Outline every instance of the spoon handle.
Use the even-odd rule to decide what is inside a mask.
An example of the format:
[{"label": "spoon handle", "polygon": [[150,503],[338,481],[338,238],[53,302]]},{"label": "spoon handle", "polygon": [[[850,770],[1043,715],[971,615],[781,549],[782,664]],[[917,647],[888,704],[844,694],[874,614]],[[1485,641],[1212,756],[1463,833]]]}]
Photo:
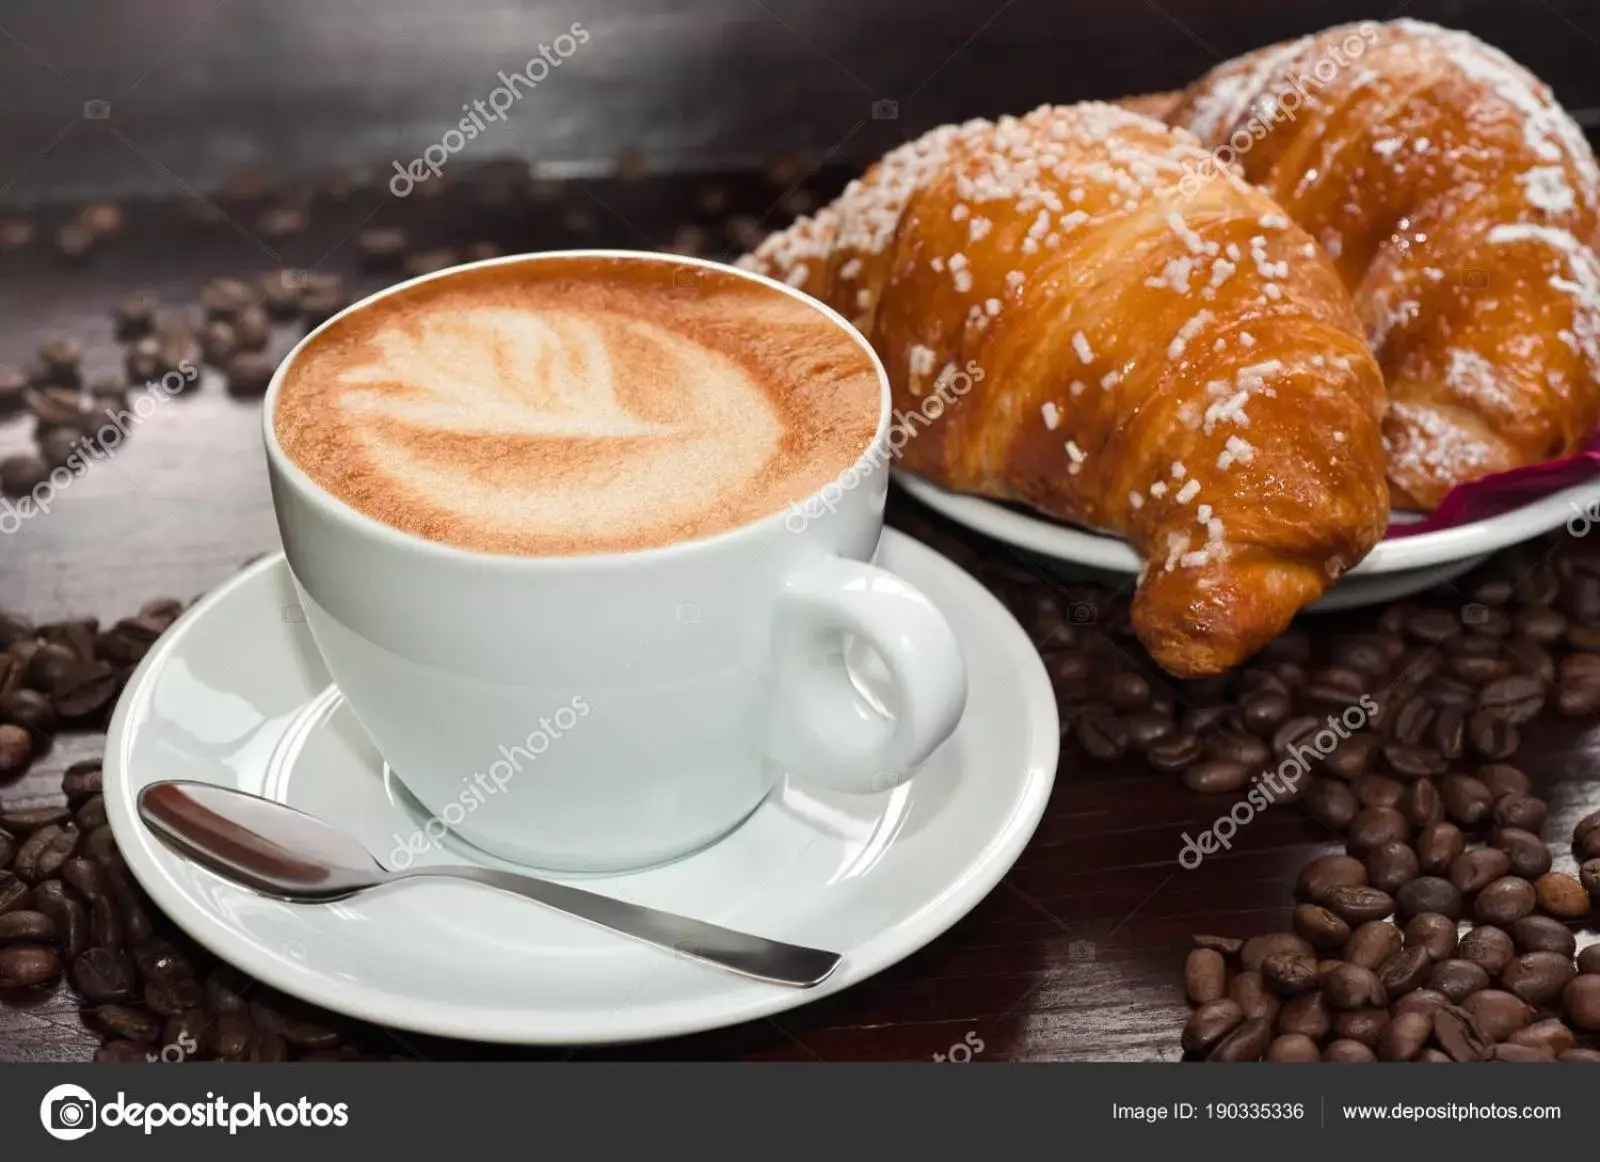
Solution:
[{"label": "spoon handle", "polygon": [[469,880],[514,894],[620,934],[757,980],[806,989],[824,981],[842,960],[839,954],[760,937],[668,912],[625,902],[567,885],[498,869],[463,866],[417,867],[394,875],[395,879],[434,876]]}]

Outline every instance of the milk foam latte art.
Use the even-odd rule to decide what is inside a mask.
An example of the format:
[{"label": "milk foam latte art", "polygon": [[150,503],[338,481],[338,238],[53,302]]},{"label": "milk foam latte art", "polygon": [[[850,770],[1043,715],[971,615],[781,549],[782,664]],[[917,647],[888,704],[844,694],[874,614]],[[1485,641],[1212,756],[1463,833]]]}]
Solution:
[{"label": "milk foam latte art", "polygon": [[412,284],[333,322],[302,349],[284,378],[273,421],[282,449],[320,486],[358,511],[401,530],[461,548],[516,555],[566,555],[646,549],[716,534],[782,511],[836,477],[866,452],[880,419],[882,388],[869,354],[827,315],[783,291],[714,268],[586,257],[484,265]]}]

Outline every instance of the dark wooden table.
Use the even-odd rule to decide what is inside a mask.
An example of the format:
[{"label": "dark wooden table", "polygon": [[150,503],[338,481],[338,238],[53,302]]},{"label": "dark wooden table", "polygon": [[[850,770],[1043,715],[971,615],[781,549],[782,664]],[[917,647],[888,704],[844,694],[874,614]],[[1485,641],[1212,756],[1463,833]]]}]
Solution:
[{"label": "dark wooden table", "polygon": [[[856,988],[778,1018],[673,1041],[617,1049],[530,1053],[361,1028],[358,1041],[367,1052],[450,1058],[558,1057],[652,1059],[934,1060],[963,1044],[979,1059],[1175,1060],[1186,1009],[1180,986],[1189,933],[1208,930],[1242,936],[1286,927],[1294,875],[1306,860],[1341,844],[1293,808],[1272,811],[1244,830],[1233,850],[1186,872],[1176,862],[1181,833],[1204,830],[1231,800],[1203,797],[1132,764],[1095,764],[1069,745],[1046,817],[1016,867],[974,912],[931,946]],[[172,203],[134,204],[126,238],[77,269],[38,249],[0,256],[0,363],[24,362],[44,339],[71,333],[93,341],[85,367],[91,375],[120,366],[109,310],[120,294],[146,286],[171,303],[191,302],[205,278],[287,267],[354,271],[353,234],[364,223],[409,220],[416,241],[494,237],[513,249],[594,243],[644,247],[693,242],[715,256],[732,245],[704,203],[709,184],[726,187],[732,210],[776,226],[795,204],[789,185],[755,177],[597,181],[501,203],[468,192],[433,206],[397,206],[368,191],[341,206],[316,204],[309,234],[286,242],[263,243],[243,210],[227,223],[199,233],[178,224]],[[115,455],[61,492],[56,506],[0,540],[0,606],[42,621],[69,615],[125,616],[158,594],[189,598],[223,581],[250,557],[277,548],[259,439],[259,404],[230,398],[210,372],[201,391],[159,408]],[[1566,843],[1574,820],[1600,804],[1600,737],[1563,722],[1542,720],[1528,729],[1518,763],[1534,775],[1552,804],[1547,829],[1561,869],[1573,869]],[[0,997],[0,1060],[86,1060],[98,1045],[69,989]],[[55,801],[66,764],[99,753],[100,736],[66,736],[22,778],[0,788],[0,802],[13,806]],[[958,535],[903,497],[895,497],[892,521],[951,545],[968,562],[1008,552]],[[0,457],[29,445],[29,420],[0,421]],[[829,193],[843,175],[829,173],[808,184],[815,197]],[[47,208],[34,216],[47,225],[67,209]],[[295,336],[281,328],[273,349],[283,351]],[[685,223],[707,232],[704,238],[678,234]],[[1319,633],[1336,633],[1347,621],[1322,623]]]}]

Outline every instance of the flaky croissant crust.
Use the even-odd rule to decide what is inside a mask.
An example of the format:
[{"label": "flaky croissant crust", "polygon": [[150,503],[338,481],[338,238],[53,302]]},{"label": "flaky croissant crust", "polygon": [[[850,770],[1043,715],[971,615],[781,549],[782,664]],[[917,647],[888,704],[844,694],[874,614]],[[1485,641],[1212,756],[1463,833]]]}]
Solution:
[{"label": "flaky croissant crust", "polygon": [[1592,249],[1600,238],[1600,172],[1585,137],[1543,84],[1505,55],[1468,34],[1406,20],[1345,26],[1266,48],[1221,65],[1191,87],[1164,115],[1217,148],[1213,164],[1238,164],[1333,256],[1380,360],[1392,405],[1385,426],[1395,503],[1404,507],[1432,509],[1457,482],[1575,452],[1600,424],[1600,268]]},{"label": "flaky croissant crust", "polygon": [[1190,135],[1110,105],[1089,104],[940,128],[886,156],[832,205],[766,241],[744,264],[784,279],[842,311],[873,342],[890,373],[899,420],[909,431],[899,450],[902,466],[956,489],[1026,503],[1048,514],[1117,532],[1148,562],[1134,604],[1134,626],[1158,662],[1176,674],[1218,673],[1254,652],[1370,549],[1385,529],[1387,510],[1379,421],[1385,404],[1380,376],[1334,267],[1270,199],[1222,167],[1185,182],[1207,156]]}]

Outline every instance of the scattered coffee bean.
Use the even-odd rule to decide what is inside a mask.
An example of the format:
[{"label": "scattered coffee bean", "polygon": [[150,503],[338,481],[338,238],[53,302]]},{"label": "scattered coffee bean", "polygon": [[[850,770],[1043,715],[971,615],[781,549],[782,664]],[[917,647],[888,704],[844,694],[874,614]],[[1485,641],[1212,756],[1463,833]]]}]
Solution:
[{"label": "scattered coffee bean", "polygon": [[1277,1037],[1270,1043],[1265,1055],[1265,1060],[1272,1062],[1316,1062],[1321,1060],[1319,1048],[1314,1040],[1306,1036],[1298,1034],[1285,1034]]},{"label": "scattered coffee bean", "polygon": [[[1183,781],[1190,789],[1203,794],[1220,794],[1237,792],[1246,784],[1254,771],[1243,763],[1214,760],[1208,760],[1192,764],[1184,771]],[[1097,757],[1101,757],[1091,746],[1103,747],[1110,745],[1098,726],[1088,728],[1097,735],[1093,744],[1085,739],[1085,724],[1080,722],[1080,741],[1084,742],[1084,749]],[[1124,729],[1121,737],[1125,740],[1127,735]]]},{"label": "scattered coffee bean", "polygon": [[1278,1015],[1282,1003],[1267,988],[1260,970],[1247,970],[1236,975],[1229,981],[1227,998],[1239,1004],[1246,1018],[1264,1018],[1270,1022]]},{"label": "scattered coffee bean", "polygon": [[1411,917],[1404,928],[1404,939],[1406,948],[1421,947],[1432,961],[1449,959],[1457,955],[1458,940],[1455,919],[1439,913],[1423,912]]},{"label": "scattered coffee bean", "polygon": [[1339,916],[1324,906],[1313,904],[1301,904],[1295,908],[1293,916],[1294,931],[1318,952],[1335,952],[1344,946],[1351,933],[1349,925]]},{"label": "scattered coffee bean", "polygon": [[1558,1018],[1547,1018],[1536,1021],[1512,1033],[1507,1039],[1508,1043],[1545,1050],[1554,1057],[1576,1046],[1576,1034]]},{"label": "scattered coffee bean", "polygon": [[1494,798],[1486,783],[1475,777],[1456,774],[1444,776],[1439,785],[1440,793],[1446,815],[1452,821],[1463,827],[1471,827],[1485,820],[1493,809]]},{"label": "scattered coffee bean", "polygon": [[1561,919],[1581,919],[1589,913],[1589,896],[1583,885],[1577,878],[1560,873],[1549,872],[1535,879],[1534,885],[1539,905],[1551,916]]},{"label": "scattered coffee bean", "polygon": [[1270,1022],[1261,1018],[1248,1018],[1218,1044],[1209,1055],[1208,1060],[1220,1062],[1238,1062],[1259,1060],[1272,1040],[1272,1028]]},{"label": "scattered coffee bean", "polygon": [[1454,1005],[1441,1008],[1433,1014],[1433,1035],[1444,1052],[1454,1061],[1480,1061],[1488,1059],[1492,1044],[1484,1035],[1471,1014],[1463,1008]]},{"label": "scattered coffee bean", "polygon": [[1405,993],[1398,998],[1392,1007],[1392,1011],[1397,1015],[1403,1012],[1422,1012],[1430,1015],[1438,1009],[1450,1004],[1449,999],[1435,990],[1425,987],[1421,987]]},{"label": "scattered coffee bean", "polygon": [[143,1009],[129,1005],[112,1003],[101,1005],[86,1011],[84,1015],[86,1021],[108,1035],[143,1045],[153,1044],[161,1035],[162,1022],[159,1018]]},{"label": "scattered coffee bean", "polygon": [[1292,999],[1283,1004],[1277,1014],[1274,1026],[1279,1035],[1300,1035],[1321,1041],[1333,1028],[1333,1015],[1320,991]]},{"label": "scattered coffee bean", "polygon": [[1276,932],[1249,938],[1240,949],[1240,963],[1246,971],[1260,970],[1268,958],[1277,955],[1291,955],[1314,960],[1314,949],[1305,940],[1291,932]]},{"label": "scattered coffee bean", "polygon": [[1245,942],[1240,938],[1208,934],[1194,934],[1191,938],[1191,943],[1194,948],[1216,951],[1226,957],[1237,956]]},{"label": "scattered coffee bean", "polygon": [[1393,924],[1380,920],[1361,924],[1353,932],[1343,951],[1343,960],[1375,971],[1387,960],[1402,949],[1403,941],[1401,930]]},{"label": "scattered coffee bean", "polygon": [[1552,858],[1548,847],[1537,834],[1518,828],[1497,828],[1489,834],[1489,845],[1506,854],[1510,861],[1510,873],[1532,881],[1550,871]]},{"label": "scattered coffee bean", "polygon": [[1431,1015],[1417,1011],[1396,1015],[1384,1030],[1380,1037],[1377,1054],[1380,1059],[1388,1061],[1410,1061],[1421,1051],[1432,1034],[1433,1026]]},{"label": "scattered coffee bean", "polygon": [[73,984],[86,999],[95,1004],[126,1001],[133,996],[135,979],[131,964],[117,954],[103,948],[90,948],[73,963],[72,970]]},{"label": "scattered coffee bean", "polygon": [[1564,986],[1561,996],[1561,1004],[1568,1020],[1578,1028],[1591,1032],[1600,1032],[1600,975],[1586,973],[1573,978]]},{"label": "scattered coffee bean", "polygon": [[1196,948],[1189,953],[1186,964],[1187,993],[1191,1004],[1199,1005],[1218,1000],[1224,996],[1226,984],[1226,967],[1222,955],[1216,951]]},{"label": "scattered coffee bean", "polygon": [[1400,889],[1396,897],[1397,913],[1402,922],[1422,913],[1437,913],[1453,919],[1461,914],[1463,906],[1462,892],[1448,880],[1434,876],[1425,876],[1411,880]]},{"label": "scattered coffee bean", "polygon": [[60,959],[55,949],[41,945],[18,944],[0,948],[0,990],[49,984],[59,977],[61,972]]},{"label": "scattered coffee bean", "polygon": [[1574,957],[1576,950],[1576,936],[1566,925],[1549,916],[1535,914],[1519,919],[1512,924],[1509,932],[1518,951],[1545,951],[1558,953],[1568,958]]},{"label": "scattered coffee bean", "polygon": [[1515,954],[1514,942],[1508,932],[1492,925],[1480,924],[1462,936],[1459,942],[1459,957],[1480,965],[1490,976],[1498,976],[1510,962]]},{"label": "scattered coffee bean", "polygon": [[1510,793],[1529,793],[1531,789],[1531,782],[1526,774],[1516,767],[1501,763],[1483,765],[1476,771],[1476,776],[1490,788],[1491,793],[1496,799]]},{"label": "scattered coffee bean", "polygon": [[1494,716],[1513,726],[1520,726],[1532,720],[1543,707],[1545,699],[1543,682],[1527,674],[1518,674],[1487,683],[1479,693],[1478,703],[1481,713]]},{"label": "scattered coffee bean", "polygon": [[1360,1042],[1347,1039],[1340,1039],[1330,1043],[1323,1051],[1323,1060],[1327,1062],[1364,1063],[1376,1060],[1373,1050]]},{"label": "scattered coffee bean", "polygon": [[1484,759],[1497,760],[1510,758],[1516,753],[1520,745],[1520,736],[1514,723],[1503,717],[1496,711],[1480,710],[1469,719],[1467,731],[1473,750]]},{"label": "scattered coffee bean", "polygon": [[1291,953],[1279,953],[1268,957],[1262,962],[1261,971],[1268,987],[1279,997],[1290,998],[1313,991],[1318,987],[1319,977],[1316,963],[1313,958]]},{"label": "scattered coffee bean", "polygon": [[1356,1040],[1374,1049],[1390,1019],[1390,1013],[1384,1008],[1373,1007],[1338,1013],[1334,1022],[1334,1032],[1340,1038]]},{"label": "scattered coffee bean", "polygon": [[40,944],[53,944],[57,938],[56,926],[49,916],[40,911],[14,910],[0,916],[0,946],[29,943]]},{"label": "scattered coffee bean", "polygon": [[1452,959],[1439,962],[1432,966],[1427,982],[1428,987],[1443,994],[1453,1002],[1458,1004],[1471,994],[1488,986],[1490,977],[1481,966],[1470,960],[1462,959]]},{"label": "scattered coffee bean", "polygon": [[1372,774],[1357,776],[1350,784],[1352,791],[1363,808],[1398,808],[1405,798],[1406,792],[1405,784],[1387,776]]},{"label": "scattered coffee bean", "polygon": [[1515,828],[1537,833],[1542,826],[1547,814],[1548,806],[1544,800],[1531,795],[1512,793],[1501,797],[1495,802],[1492,815],[1496,826]]},{"label": "scattered coffee bean", "polygon": [[1404,842],[1410,835],[1410,825],[1403,814],[1391,807],[1368,807],[1357,813],[1352,821],[1347,836],[1347,846],[1351,853],[1359,855],[1390,842]]},{"label": "scattered coffee bean", "polygon": [[[1579,868],[1579,881],[1589,894],[1597,910],[1600,910],[1600,859],[1591,859],[1584,862]],[[5,861],[0,858],[0,864]]]},{"label": "scattered coffee bean", "polygon": [[236,278],[220,277],[208,281],[200,290],[199,297],[201,305],[209,319],[231,320],[241,311],[256,302],[256,292],[246,283]]},{"label": "scattered coffee bean", "polygon": [[1420,988],[1429,981],[1433,970],[1433,961],[1427,949],[1421,946],[1412,946],[1402,950],[1384,962],[1377,974],[1385,997],[1392,1000]]},{"label": "scattered coffee bean", "polygon": [[[1349,885],[1330,889],[1323,904],[1349,923],[1357,925],[1381,919],[1391,914],[1395,909],[1395,898],[1388,893],[1371,886]],[[1428,908],[1423,910],[1435,911],[1440,909]]]},{"label": "scattered coffee bean", "polygon": [[1206,1002],[1192,1012],[1182,1034],[1182,1047],[1186,1053],[1209,1053],[1226,1037],[1245,1021],[1245,1012],[1236,1000],[1223,1000]]},{"label": "scattered coffee bean", "polygon": [[1444,875],[1453,861],[1464,851],[1465,838],[1459,827],[1450,822],[1440,822],[1424,828],[1418,833],[1415,843],[1420,873],[1430,875]]},{"label": "scattered coffee bean", "polygon": [[1519,877],[1505,876],[1490,883],[1480,890],[1473,906],[1474,918],[1481,923],[1505,926],[1532,912],[1536,903],[1536,894],[1531,883]]},{"label": "scattered coffee bean", "polygon": [[0,778],[12,776],[26,770],[32,761],[33,753],[32,736],[20,726],[9,724],[0,725]]},{"label": "scattered coffee bean", "polygon": [[1462,893],[1475,893],[1490,883],[1509,874],[1511,870],[1511,861],[1504,851],[1490,847],[1485,847],[1466,852],[1453,861],[1448,870],[1448,880]]},{"label": "scattered coffee bean", "polygon": [[1506,990],[1537,1006],[1547,1005],[1555,1000],[1569,981],[1576,976],[1576,969],[1571,958],[1558,953],[1536,951],[1519,954],[1501,971],[1500,980]]},{"label": "scattered coffee bean", "polygon": [[241,351],[228,360],[225,370],[227,379],[227,390],[230,395],[240,398],[256,397],[265,393],[277,368],[277,360],[260,351]]},{"label": "scattered coffee bean", "polygon": [[1329,1006],[1337,1010],[1349,1010],[1386,1005],[1387,996],[1378,976],[1371,970],[1348,963],[1340,963],[1321,979],[1322,993]]}]

